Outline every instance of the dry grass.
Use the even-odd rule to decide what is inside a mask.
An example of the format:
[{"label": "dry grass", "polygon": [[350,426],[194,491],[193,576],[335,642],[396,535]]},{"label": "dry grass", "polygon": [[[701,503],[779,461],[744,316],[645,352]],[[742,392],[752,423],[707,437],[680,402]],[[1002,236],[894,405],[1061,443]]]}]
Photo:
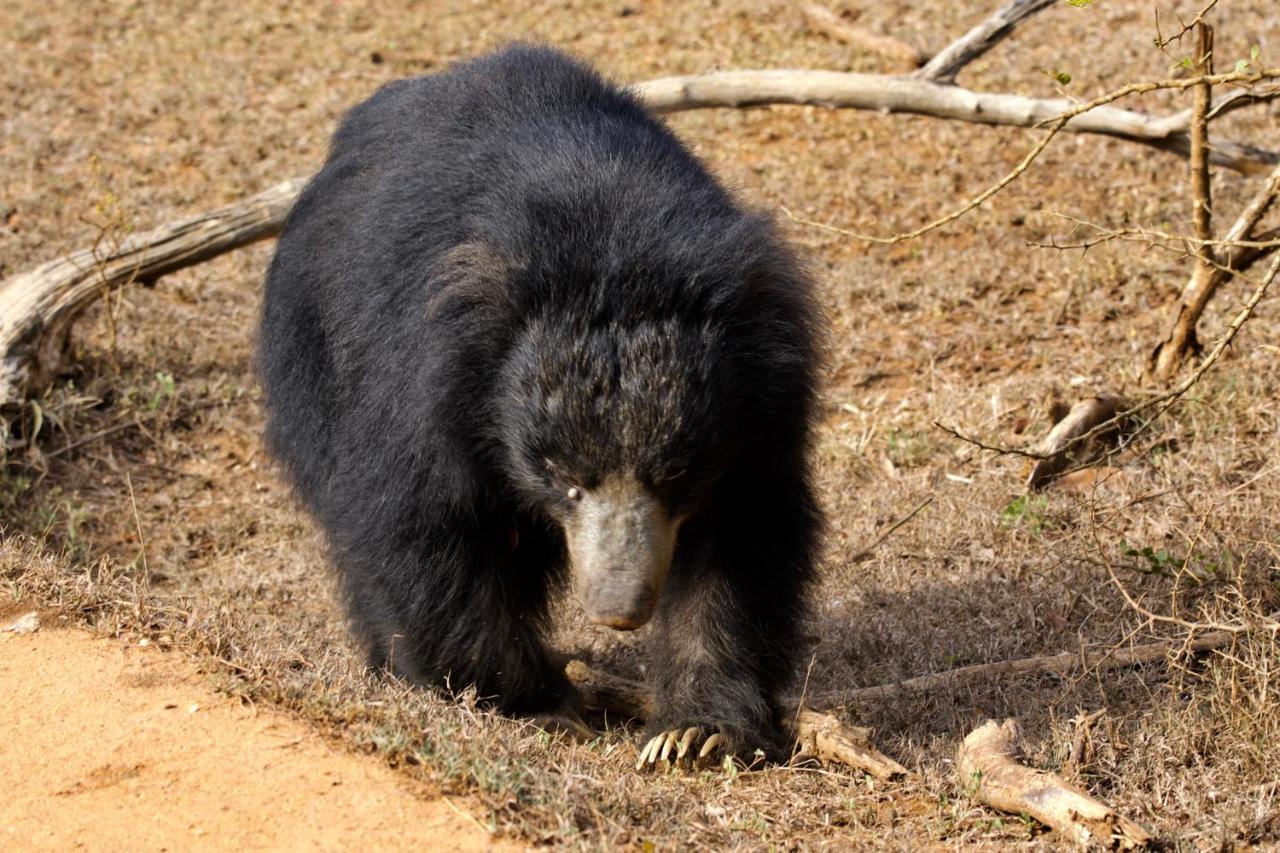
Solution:
[{"label": "dry grass", "polygon": [[[780,770],[729,777],[635,777],[626,733],[570,748],[517,724],[365,677],[354,666],[316,535],[264,461],[251,352],[259,283],[271,247],[260,246],[175,275],[91,313],[76,340],[78,370],[39,401],[44,427],[32,445],[11,450],[0,499],[10,536],[0,552],[1,595],[64,608],[103,630],[146,633],[197,653],[226,690],[287,707],[347,742],[455,789],[478,790],[499,829],[564,846],[916,847],[1049,843],[1022,821],[970,805],[953,778],[949,760],[959,739],[985,715],[1019,717],[1034,761],[1065,771],[1164,837],[1193,849],[1280,844],[1280,660],[1274,634],[1252,628],[1221,654],[1105,676],[1006,680],[844,709],[851,722],[876,727],[883,749],[920,773],[915,781],[887,786],[843,771]],[[941,419],[994,441],[1020,445],[1046,432],[1048,399],[1143,391],[1137,370],[1190,266],[1183,257],[1129,246],[1100,247],[1083,256],[1027,246],[1068,230],[1055,211],[1114,225],[1130,221],[1189,229],[1185,171],[1177,160],[1121,143],[1084,137],[1057,140],[1030,175],[976,214],[924,240],[884,249],[794,228],[817,268],[834,330],[827,406],[817,462],[832,529],[813,628],[812,688],[875,685],[965,664],[1186,633],[1147,622],[1123,603],[1108,569],[1153,611],[1242,623],[1280,609],[1280,414],[1276,300],[1265,301],[1229,355],[1097,489],[1020,500],[1023,463],[966,448],[931,425]],[[0,81],[8,109],[0,130],[0,275],[84,244],[227,201],[316,166],[337,115],[384,80],[434,67],[514,37],[544,38],[587,56],[621,80],[719,68],[804,66],[877,70],[881,61],[811,34],[788,3],[569,0],[550,8],[454,2],[407,5],[396,14],[362,4],[151,4],[15,0]],[[731,183],[756,203],[861,230],[896,231],[922,223],[1012,167],[1030,144],[1025,133],[909,118],[781,108],[680,115],[671,124]],[[1109,0],[1078,11],[1061,3],[966,73],[969,85],[1050,95],[1056,86],[1044,70],[1069,70],[1078,97],[1167,71],[1172,59],[1152,49],[1151,5],[1136,0]],[[960,3],[892,1],[869,5],[860,22],[934,49],[981,14]],[[1220,3],[1218,45],[1231,59],[1280,42],[1280,21],[1259,3]],[[633,650],[581,624],[567,607],[558,645],[627,672],[636,666]],[[1230,117],[1231,136],[1274,142],[1275,106]],[[1246,178],[1222,173],[1214,197],[1222,222],[1250,192]],[[852,555],[927,496],[934,502],[862,563]],[[1223,292],[1204,333],[1212,339],[1245,287]],[[1105,708],[1076,751],[1073,717]],[[1165,96],[1142,104],[1153,110],[1182,105]],[[1196,3],[1161,7],[1187,17]]]}]

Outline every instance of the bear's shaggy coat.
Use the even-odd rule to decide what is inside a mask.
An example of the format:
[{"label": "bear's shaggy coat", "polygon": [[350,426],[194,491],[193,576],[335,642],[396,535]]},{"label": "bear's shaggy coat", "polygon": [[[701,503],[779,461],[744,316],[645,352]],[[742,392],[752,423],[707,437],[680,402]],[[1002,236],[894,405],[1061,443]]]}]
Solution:
[{"label": "bear's shaggy coat", "polygon": [[354,630],[373,664],[420,684],[475,688],[508,714],[531,715],[572,708],[575,696],[541,643],[549,593],[570,575],[565,531],[580,495],[617,476],[640,483],[678,532],[648,643],[648,675],[656,703],[650,731],[697,726],[722,733],[721,745],[733,753],[778,746],[773,697],[792,672],[821,523],[807,464],[818,360],[816,308],[804,273],[767,218],[740,207],[668,130],[632,98],[582,65],[552,50],[519,45],[438,74],[388,84],[345,116],[327,159],[290,214],[266,281],[259,359],[267,400],[267,444],[330,541]]}]

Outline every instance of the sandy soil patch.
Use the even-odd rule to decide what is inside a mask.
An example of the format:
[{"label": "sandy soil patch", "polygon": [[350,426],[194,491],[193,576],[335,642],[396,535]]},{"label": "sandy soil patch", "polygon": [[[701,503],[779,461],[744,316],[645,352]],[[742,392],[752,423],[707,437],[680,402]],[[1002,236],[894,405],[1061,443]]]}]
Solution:
[{"label": "sandy soil patch", "polygon": [[495,843],[476,821],[440,794],[369,759],[333,748],[305,725],[265,709],[247,707],[202,685],[191,664],[173,654],[99,638],[78,630],[45,630],[0,638],[0,772],[6,793],[0,800],[0,846],[12,849],[120,849],[141,850],[204,849],[422,849],[461,851],[495,849]]}]

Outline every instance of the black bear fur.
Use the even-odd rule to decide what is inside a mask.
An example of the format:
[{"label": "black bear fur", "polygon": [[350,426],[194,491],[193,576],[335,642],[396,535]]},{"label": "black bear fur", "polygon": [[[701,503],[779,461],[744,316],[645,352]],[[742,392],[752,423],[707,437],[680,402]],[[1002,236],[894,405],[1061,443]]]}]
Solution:
[{"label": "black bear fur", "polygon": [[266,444],[329,539],[353,628],[373,664],[422,685],[474,686],[507,714],[532,715],[573,707],[575,695],[542,646],[550,594],[570,576],[561,518],[573,511],[564,494],[624,468],[684,519],[648,641],[653,732],[691,725],[719,731],[730,752],[780,747],[774,697],[792,674],[822,524],[807,464],[819,361],[819,316],[805,272],[768,217],[743,208],[637,100],[578,62],[545,47],[515,46],[437,74],[388,84],[344,117],[326,162],[290,213],[268,274],[259,340],[259,369],[266,392]]}]

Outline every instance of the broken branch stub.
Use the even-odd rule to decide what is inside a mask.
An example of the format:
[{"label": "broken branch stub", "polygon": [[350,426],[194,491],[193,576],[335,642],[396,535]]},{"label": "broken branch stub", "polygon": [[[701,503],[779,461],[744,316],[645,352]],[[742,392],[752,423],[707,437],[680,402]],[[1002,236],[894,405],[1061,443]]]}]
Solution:
[{"label": "broken branch stub", "polygon": [[1022,21],[1054,4],[1057,0],[1012,0],[945,48],[915,73],[916,77],[938,83],[951,83],[962,69],[989,51],[1012,34],[1014,30]]},{"label": "broken branch stub", "polygon": [[795,736],[799,755],[819,758],[863,770],[875,778],[885,780],[903,778],[910,772],[896,761],[880,752],[871,741],[871,729],[849,726],[832,715],[801,708],[796,715]]},{"label": "broken branch stub", "polygon": [[1095,460],[1118,441],[1124,429],[1124,424],[1116,424],[1091,436],[1087,436],[1095,428],[1111,419],[1126,408],[1123,401],[1117,398],[1095,397],[1078,402],[1052,429],[1035,451],[1045,456],[1034,465],[1028,477],[1027,488],[1032,491],[1043,488],[1072,466],[1085,465]]},{"label": "broken branch stub", "polygon": [[957,751],[956,769],[960,786],[975,800],[998,810],[1014,814],[1027,814],[1078,844],[1112,850],[1147,849],[1155,839],[1145,828],[1119,814],[1109,806],[1068,783],[1055,773],[1025,766],[1018,761],[1019,728],[1015,720],[1007,719],[1002,724],[990,719],[966,737]]}]

